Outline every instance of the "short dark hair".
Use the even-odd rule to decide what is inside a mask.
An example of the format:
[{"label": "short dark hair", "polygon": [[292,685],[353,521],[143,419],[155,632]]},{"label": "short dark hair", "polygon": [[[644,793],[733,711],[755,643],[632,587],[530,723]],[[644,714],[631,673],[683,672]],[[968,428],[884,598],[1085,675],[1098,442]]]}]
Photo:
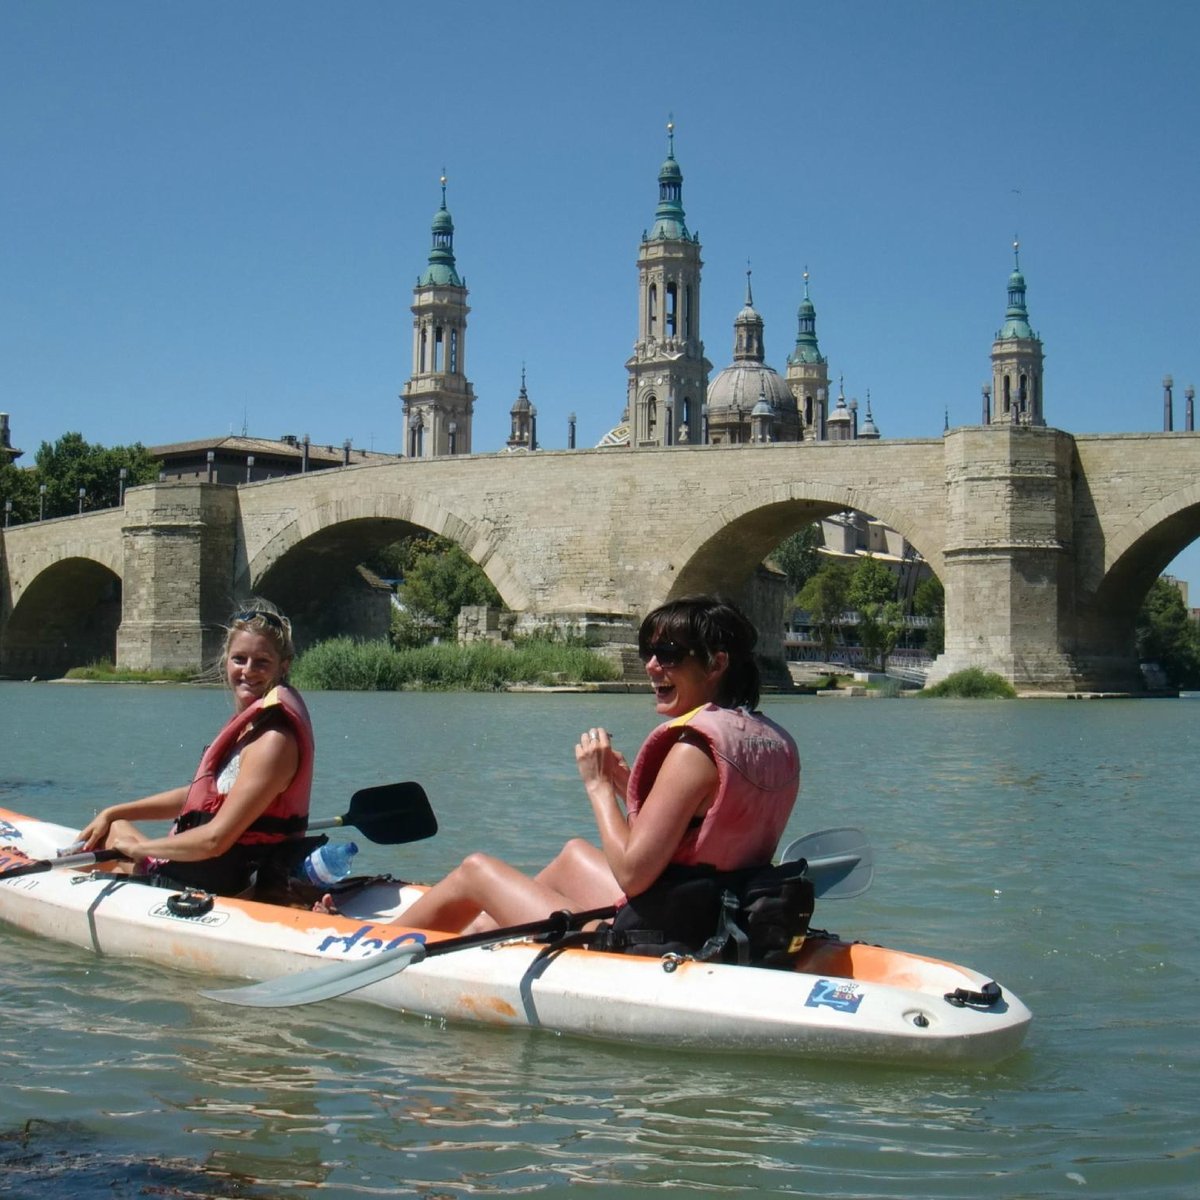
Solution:
[{"label": "short dark hair", "polygon": [[759,702],[761,682],[754,651],[759,636],[755,627],[736,605],[715,596],[697,595],[670,601],[652,610],[643,620],[639,629],[639,649],[645,655],[652,642],[661,640],[674,642],[689,649],[710,667],[716,652],[723,651],[728,655],[728,666],[718,683],[715,703],[722,707],[755,709]]}]

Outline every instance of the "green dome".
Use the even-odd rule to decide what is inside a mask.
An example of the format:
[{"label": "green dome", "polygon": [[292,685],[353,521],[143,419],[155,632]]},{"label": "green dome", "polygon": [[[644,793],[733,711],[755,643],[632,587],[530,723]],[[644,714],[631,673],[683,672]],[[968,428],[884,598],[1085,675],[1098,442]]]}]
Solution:
[{"label": "green dome", "polygon": [[1026,285],[1024,277],[1019,268],[1019,243],[1014,240],[1015,265],[1008,282],[1008,303],[1005,322],[996,335],[996,340],[1036,340],[1036,335],[1030,326],[1026,304]]},{"label": "green dome", "polygon": [[689,240],[691,236],[686,226],[684,211],[682,204],[682,172],[673,154],[673,123],[668,126],[669,140],[668,156],[659,170],[659,201],[653,225],[646,240]]},{"label": "green dome", "polygon": [[432,244],[426,271],[419,277],[417,286],[464,286],[457,272],[453,250],[454,225],[445,201],[445,177],[442,181],[442,203],[432,221]]}]

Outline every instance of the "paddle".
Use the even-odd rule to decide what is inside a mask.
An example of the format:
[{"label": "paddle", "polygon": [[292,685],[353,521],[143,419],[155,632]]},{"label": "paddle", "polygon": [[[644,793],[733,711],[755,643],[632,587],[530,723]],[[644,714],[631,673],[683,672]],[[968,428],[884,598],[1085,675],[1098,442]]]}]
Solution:
[{"label": "paddle", "polygon": [[807,875],[813,883],[816,897],[824,899],[844,899],[860,895],[869,888],[873,879],[873,856],[866,834],[858,828],[844,827],[817,832],[797,839],[785,847],[780,862],[796,861],[802,858],[807,862]]},{"label": "paddle", "polygon": [[92,852],[86,852],[62,855],[54,859],[36,861],[0,872],[0,881],[37,873],[45,872],[63,867],[83,866],[126,858],[118,850],[102,849]]},{"label": "paddle", "polygon": [[[308,821],[308,831],[345,827],[356,828],[373,842],[386,845],[401,844],[429,838],[438,832],[438,824],[425,791],[418,782],[404,782],[361,789],[352,796],[348,811],[341,816]],[[69,856],[81,848],[83,842],[76,842],[60,851],[60,855]],[[61,856],[54,866],[64,865]]]},{"label": "paddle", "polygon": [[308,821],[309,831],[341,827],[354,827],[377,844],[392,845],[426,839],[438,833],[438,822],[423,787],[414,781],[376,786],[359,790],[351,798],[348,811],[341,816]]},{"label": "paddle", "polygon": [[426,943],[413,941],[364,959],[337,961],[293,975],[286,975],[260,983],[228,989],[201,991],[202,996],[225,1003],[251,1007],[287,1007],[303,1005],[344,995],[402,971],[414,962],[460,950],[485,946],[516,938],[539,934],[560,935],[574,927],[613,916],[616,910],[610,906],[576,913],[561,911],[542,919],[518,925]]}]

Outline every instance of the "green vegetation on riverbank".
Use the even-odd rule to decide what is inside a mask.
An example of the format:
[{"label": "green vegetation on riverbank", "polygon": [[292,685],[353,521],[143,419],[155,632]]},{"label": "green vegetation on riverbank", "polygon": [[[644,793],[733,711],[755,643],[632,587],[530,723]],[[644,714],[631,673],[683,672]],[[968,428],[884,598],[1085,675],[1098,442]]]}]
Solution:
[{"label": "green vegetation on riverbank", "polygon": [[147,670],[117,669],[111,661],[102,660],[85,666],[72,668],[66,672],[65,678],[69,680],[95,682],[120,683],[156,683],[160,682],[179,683],[194,682],[197,678],[197,672],[190,670]]},{"label": "green vegetation on riverbank", "polygon": [[924,689],[918,694],[923,697],[948,698],[1015,698],[1017,694],[1014,688],[998,674],[988,672],[972,667],[953,673],[940,683]]},{"label": "green vegetation on riverbank", "polygon": [[317,644],[297,657],[290,678],[300,690],[402,690],[406,689],[492,691],[518,684],[549,686],[616,680],[620,674],[615,664],[583,646],[533,639],[511,647],[483,641],[466,645],[444,643],[399,650],[382,641],[371,642],[341,637]]}]

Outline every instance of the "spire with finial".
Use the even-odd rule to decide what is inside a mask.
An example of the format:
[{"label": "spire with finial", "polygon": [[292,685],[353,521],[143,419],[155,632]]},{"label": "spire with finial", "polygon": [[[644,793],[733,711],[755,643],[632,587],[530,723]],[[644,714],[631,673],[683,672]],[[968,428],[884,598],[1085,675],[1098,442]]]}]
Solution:
[{"label": "spire with finial", "polygon": [[815,308],[809,296],[809,272],[806,264],[803,274],[804,295],[798,311],[798,331],[794,349],[788,360],[789,364],[821,364],[824,360],[820,351],[815,328],[816,319]]},{"label": "spire with finial", "polygon": [[1019,238],[1014,234],[1013,246],[1014,258],[1014,268],[1008,281],[1008,303],[1005,322],[997,335],[997,340],[1032,340],[1036,337],[1029,323],[1026,301],[1026,285],[1019,263]]},{"label": "spire with finial", "polygon": [[865,419],[860,428],[858,434],[858,440],[879,440],[881,435],[873,419],[870,388],[866,390],[866,412]]},{"label": "spire with finial", "polygon": [[667,123],[668,141],[668,154],[660,169],[659,176],[659,200],[654,223],[648,235],[648,240],[686,240],[692,238],[686,226],[682,200],[682,173],[674,155],[674,122],[672,117]]},{"label": "spire with finial", "polygon": [[735,335],[734,356],[735,362],[753,361],[762,364],[765,360],[764,321],[753,307],[751,280],[752,272],[748,263],[746,274],[746,297],[745,304],[735,320]]},{"label": "spire with finial", "polygon": [[444,167],[440,176],[441,205],[434,217],[432,225],[432,241],[427,270],[418,278],[418,286],[435,286],[439,285],[464,286],[463,281],[457,273],[453,248],[454,225],[446,203],[447,176]]}]

